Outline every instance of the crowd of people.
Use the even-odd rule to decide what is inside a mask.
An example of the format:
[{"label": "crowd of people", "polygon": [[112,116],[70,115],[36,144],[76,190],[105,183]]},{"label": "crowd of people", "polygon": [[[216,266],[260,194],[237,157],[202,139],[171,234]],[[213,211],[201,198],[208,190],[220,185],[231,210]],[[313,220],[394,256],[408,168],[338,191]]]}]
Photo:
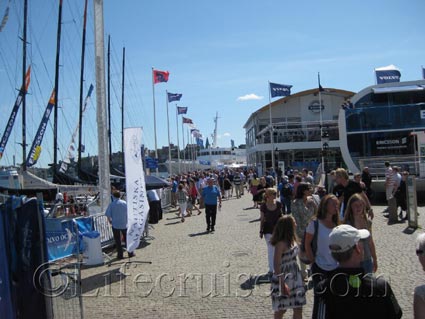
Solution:
[{"label": "crowd of people", "polygon": [[[367,167],[360,173],[356,173],[352,180],[345,169],[339,168],[331,172],[326,186],[318,186],[312,172],[306,169],[300,170],[277,171],[271,170],[260,176],[252,169],[198,171],[172,176],[171,200],[182,223],[196,211],[199,216],[205,208],[206,232],[215,232],[217,211],[221,208],[222,201],[249,193],[253,203],[252,209],[260,209],[259,237],[266,242],[268,261],[268,274],[271,284],[272,305],[275,318],[281,318],[288,309],[293,309],[293,318],[302,318],[302,308],[306,303],[306,293],[309,288],[314,290],[313,318],[401,318],[402,312],[388,282],[382,278],[377,279],[374,274],[378,271],[378,259],[372,229],[374,214],[370,201],[374,194],[372,187],[372,178]],[[405,196],[407,172],[399,173],[400,169],[385,162],[389,225],[394,222],[392,212],[400,207],[399,218],[404,219],[406,210]],[[424,288],[415,290],[415,313],[425,313]],[[416,252],[425,270],[425,235],[418,242]],[[113,225],[117,237],[126,237],[118,225]],[[117,253],[122,259],[122,250]]]}]

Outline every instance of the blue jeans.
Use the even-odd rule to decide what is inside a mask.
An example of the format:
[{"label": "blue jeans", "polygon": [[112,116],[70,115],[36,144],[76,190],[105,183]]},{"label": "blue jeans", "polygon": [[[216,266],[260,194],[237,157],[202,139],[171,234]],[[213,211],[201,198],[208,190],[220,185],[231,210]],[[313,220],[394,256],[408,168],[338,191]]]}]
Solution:
[{"label": "blue jeans", "polygon": [[289,198],[284,198],[282,195],[280,198],[281,204],[282,202],[284,214],[291,214],[291,199]]}]

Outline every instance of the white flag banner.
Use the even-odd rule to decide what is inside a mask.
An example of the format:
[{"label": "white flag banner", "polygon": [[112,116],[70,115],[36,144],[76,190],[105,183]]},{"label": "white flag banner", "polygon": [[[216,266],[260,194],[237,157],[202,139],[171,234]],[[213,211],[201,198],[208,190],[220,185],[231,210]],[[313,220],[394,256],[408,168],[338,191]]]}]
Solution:
[{"label": "white flag banner", "polygon": [[143,169],[142,148],[142,128],[124,128],[124,151],[126,178],[127,212],[128,219],[127,224],[127,251],[132,252],[139,246],[140,240],[144,230],[149,210],[149,205],[146,194],[145,178]]}]

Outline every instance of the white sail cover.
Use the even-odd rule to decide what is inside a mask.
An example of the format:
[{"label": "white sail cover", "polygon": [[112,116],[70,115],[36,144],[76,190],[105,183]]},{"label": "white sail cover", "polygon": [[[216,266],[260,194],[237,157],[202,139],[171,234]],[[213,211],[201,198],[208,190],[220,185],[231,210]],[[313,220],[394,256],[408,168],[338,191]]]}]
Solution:
[{"label": "white sail cover", "polygon": [[99,174],[99,190],[100,194],[101,210],[105,211],[110,201],[110,180],[109,157],[107,121],[105,86],[105,69],[104,46],[104,31],[103,8],[103,0],[94,0],[94,12],[95,34],[95,54],[96,92],[97,121],[98,141],[98,152]]},{"label": "white sail cover", "polygon": [[124,154],[126,173],[127,214],[128,218],[127,223],[127,251],[132,252],[139,246],[140,240],[144,230],[149,210],[149,205],[146,193],[145,177],[143,168],[142,147],[142,128],[124,128]]}]

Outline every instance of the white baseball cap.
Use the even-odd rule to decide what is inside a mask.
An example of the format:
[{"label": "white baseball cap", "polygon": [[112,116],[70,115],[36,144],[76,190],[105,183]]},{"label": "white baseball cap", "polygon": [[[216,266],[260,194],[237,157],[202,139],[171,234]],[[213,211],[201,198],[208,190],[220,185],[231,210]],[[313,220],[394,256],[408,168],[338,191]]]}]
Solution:
[{"label": "white baseball cap", "polygon": [[344,224],[338,226],[333,229],[329,236],[329,247],[331,252],[338,253],[342,253],[347,251],[356,245],[359,241],[359,240],[368,238],[370,235],[369,231],[365,229],[357,229],[352,226]]}]

